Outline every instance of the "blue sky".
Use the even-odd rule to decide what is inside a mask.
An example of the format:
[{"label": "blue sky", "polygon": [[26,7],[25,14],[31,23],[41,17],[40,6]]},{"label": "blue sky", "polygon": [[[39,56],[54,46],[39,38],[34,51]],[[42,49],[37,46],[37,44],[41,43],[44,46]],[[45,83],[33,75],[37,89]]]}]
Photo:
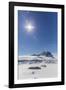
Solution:
[{"label": "blue sky", "polygon": [[[19,10],[18,13],[18,52],[19,56],[24,55],[30,55],[34,53],[39,53],[45,51],[49,51],[56,54],[57,52],[57,13],[55,12],[45,12],[29,11],[25,11]],[[34,28],[33,28],[31,32],[27,32],[29,31],[25,28],[26,26],[26,22],[31,23]]]}]

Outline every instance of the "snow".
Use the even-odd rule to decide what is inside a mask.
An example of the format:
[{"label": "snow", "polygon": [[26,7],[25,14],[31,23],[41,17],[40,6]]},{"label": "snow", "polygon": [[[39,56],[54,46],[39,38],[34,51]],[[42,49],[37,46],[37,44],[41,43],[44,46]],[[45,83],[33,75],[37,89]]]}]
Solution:
[{"label": "snow", "polygon": [[[58,70],[58,67],[57,66],[59,65],[57,64],[57,59],[52,57],[46,57],[46,56],[19,56],[19,60],[18,61],[19,63],[18,63],[18,79],[29,79],[30,78],[30,79],[36,79],[36,78],[50,78],[50,77],[57,77],[57,73],[59,72],[57,70]],[[42,69],[29,69],[29,67],[38,67]],[[21,61],[25,61],[24,63],[23,62],[21,63]],[[39,62],[40,60],[42,60],[42,62]],[[43,66],[46,66],[46,67],[43,67]],[[37,62],[35,62],[36,60]],[[38,60],[39,60],[39,61]],[[19,61],[20,61],[20,62]]]},{"label": "snow", "polygon": [[[49,78],[53,77],[51,78],[57,77],[58,73],[58,70],[57,72],[58,68],[57,66],[59,65],[55,64],[50,63],[52,64],[39,63],[41,64],[30,64],[26,63],[28,64],[19,64],[18,67],[18,79],[32,79],[45,78]],[[35,66],[40,67],[42,68],[40,69],[29,69],[29,67],[37,67]],[[42,67],[42,65],[46,65],[46,67]]]},{"label": "snow", "polygon": [[43,56],[19,56],[18,59],[21,60],[36,60],[34,59],[43,60],[57,60],[55,58]]}]

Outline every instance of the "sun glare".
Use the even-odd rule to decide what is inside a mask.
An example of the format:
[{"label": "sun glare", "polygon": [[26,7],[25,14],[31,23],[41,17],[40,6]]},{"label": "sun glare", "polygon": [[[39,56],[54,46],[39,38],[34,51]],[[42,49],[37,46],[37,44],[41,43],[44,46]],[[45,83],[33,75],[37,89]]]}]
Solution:
[{"label": "sun glare", "polygon": [[25,27],[27,32],[32,32],[34,28],[34,26],[30,23],[28,23]]}]

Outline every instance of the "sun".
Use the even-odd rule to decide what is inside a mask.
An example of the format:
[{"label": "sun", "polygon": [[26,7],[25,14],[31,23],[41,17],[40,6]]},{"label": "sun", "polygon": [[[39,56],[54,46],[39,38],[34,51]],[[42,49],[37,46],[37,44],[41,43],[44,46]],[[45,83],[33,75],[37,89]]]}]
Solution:
[{"label": "sun", "polygon": [[25,27],[27,32],[32,32],[34,28],[35,27],[31,24],[33,23],[27,23]]}]

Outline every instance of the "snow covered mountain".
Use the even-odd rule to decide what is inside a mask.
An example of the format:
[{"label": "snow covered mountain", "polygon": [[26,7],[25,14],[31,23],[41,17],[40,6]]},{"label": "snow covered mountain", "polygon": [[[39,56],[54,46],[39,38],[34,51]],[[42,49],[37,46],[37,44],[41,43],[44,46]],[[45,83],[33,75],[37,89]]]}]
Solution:
[{"label": "snow covered mountain", "polygon": [[43,52],[39,54],[34,54],[30,56],[21,56],[17,57],[19,58],[18,62],[19,62],[28,63],[26,62],[33,63],[40,63],[44,61],[46,63],[52,63],[50,62],[55,63],[57,60],[51,53],[47,51],[48,52]]},{"label": "snow covered mountain", "polygon": [[34,54],[31,56],[43,56],[55,58],[54,57],[51,53],[52,52],[47,51],[43,51],[45,52],[42,52],[38,54]]}]

